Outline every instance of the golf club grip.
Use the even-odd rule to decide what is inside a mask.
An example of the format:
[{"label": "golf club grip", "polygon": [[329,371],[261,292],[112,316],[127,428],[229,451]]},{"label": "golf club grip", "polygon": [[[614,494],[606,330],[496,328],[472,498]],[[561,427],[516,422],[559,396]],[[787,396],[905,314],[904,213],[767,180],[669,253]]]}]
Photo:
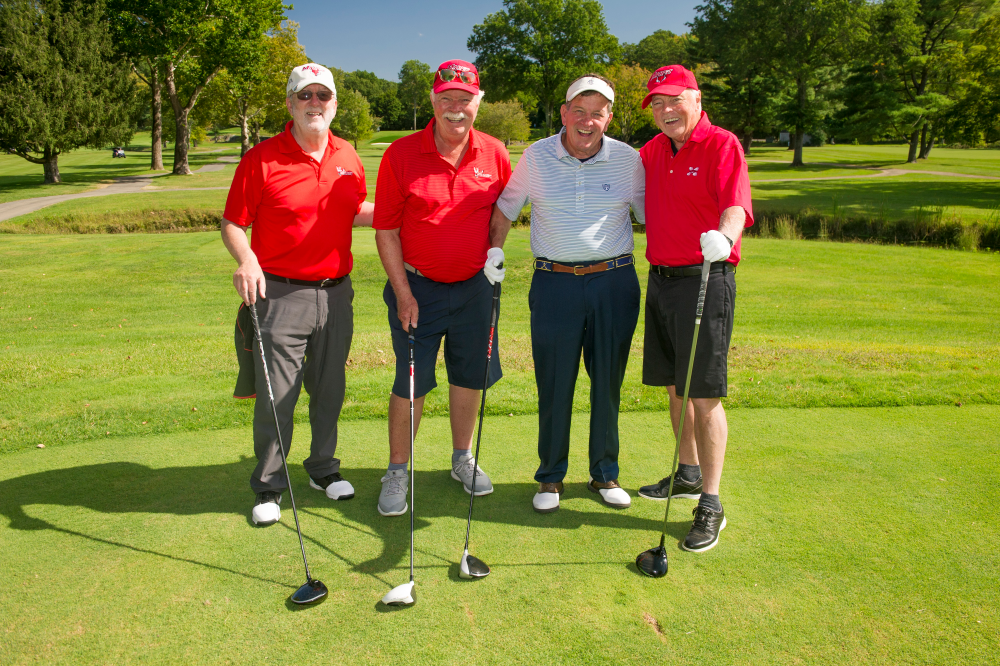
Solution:
[{"label": "golf club grip", "polygon": [[696,315],[696,319],[699,323],[703,313],[704,305],[706,299],[708,279],[711,266],[710,262],[706,260],[703,263],[701,271],[701,278],[698,297]]}]

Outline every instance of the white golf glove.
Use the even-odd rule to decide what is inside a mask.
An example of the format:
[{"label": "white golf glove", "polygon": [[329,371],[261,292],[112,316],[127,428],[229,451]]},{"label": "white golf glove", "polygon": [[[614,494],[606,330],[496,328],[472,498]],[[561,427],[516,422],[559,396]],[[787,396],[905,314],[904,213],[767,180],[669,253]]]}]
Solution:
[{"label": "white golf glove", "polygon": [[504,254],[502,249],[498,247],[493,247],[488,250],[486,262],[484,266],[484,273],[491,285],[502,282],[505,276],[505,269],[501,267],[504,261]]},{"label": "white golf glove", "polygon": [[732,250],[732,246],[728,238],[723,234],[715,229],[702,234],[700,239],[701,247],[704,259],[710,262],[718,262],[729,258]]}]

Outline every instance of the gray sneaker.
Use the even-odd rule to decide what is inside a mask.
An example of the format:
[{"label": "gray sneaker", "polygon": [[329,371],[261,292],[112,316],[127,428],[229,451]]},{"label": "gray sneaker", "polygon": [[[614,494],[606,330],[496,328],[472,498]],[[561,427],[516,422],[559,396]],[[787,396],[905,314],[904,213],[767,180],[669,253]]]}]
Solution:
[{"label": "gray sneaker", "polygon": [[451,474],[453,479],[461,481],[466,492],[472,494],[473,475],[475,472],[475,495],[480,496],[491,494],[493,490],[492,482],[482,469],[475,464],[475,460],[471,454],[461,457],[458,462],[453,463],[453,468]]},{"label": "gray sneaker", "polygon": [[406,496],[408,489],[408,478],[406,470],[390,470],[381,480],[382,486],[379,497],[378,506],[379,513],[384,516],[398,516],[406,513],[408,506],[406,500]]}]

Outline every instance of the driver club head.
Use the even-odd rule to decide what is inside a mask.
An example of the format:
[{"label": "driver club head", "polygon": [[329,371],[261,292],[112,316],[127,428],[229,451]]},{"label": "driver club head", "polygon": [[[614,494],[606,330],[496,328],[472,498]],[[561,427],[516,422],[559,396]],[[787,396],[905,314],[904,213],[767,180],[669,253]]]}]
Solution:
[{"label": "driver club head", "polygon": [[665,576],[668,570],[667,552],[663,546],[659,546],[652,549],[646,550],[636,557],[636,566],[641,573],[647,576],[657,578]]},{"label": "driver club head", "polygon": [[491,571],[490,567],[484,562],[465,551],[460,562],[460,577],[464,579],[476,579],[483,578],[489,575]]},{"label": "driver club head", "polygon": [[414,582],[411,581],[396,587],[389,591],[381,600],[383,604],[393,606],[408,606],[415,603],[414,586]]},{"label": "driver club head", "polygon": [[328,594],[328,589],[320,580],[310,579],[291,596],[291,601],[296,604],[301,605],[308,605],[319,604],[327,598]]}]

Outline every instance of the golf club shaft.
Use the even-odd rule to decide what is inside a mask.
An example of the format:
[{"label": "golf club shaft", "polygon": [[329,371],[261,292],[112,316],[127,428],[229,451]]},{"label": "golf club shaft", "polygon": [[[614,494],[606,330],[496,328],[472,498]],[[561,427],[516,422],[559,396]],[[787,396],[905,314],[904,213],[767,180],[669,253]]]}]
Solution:
[{"label": "golf club shaft", "polygon": [[480,407],[476,448],[473,460],[474,461],[472,491],[470,495],[470,502],[465,543],[465,551],[468,551],[471,527],[471,523],[476,486],[475,482],[477,477],[479,456],[487,389],[489,380],[489,372],[498,315],[498,306],[501,289],[501,282],[496,282],[493,286],[493,291],[490,322],[490,329],[485,372]]},{"label": "golf club shaft", "polygon": [[701,322],[707,290],[708,279],[711,265],[709,261],[705,260],[702,265],[694,331],[686,378],[678,427],[676,437],[674,456],[671,468],[670,481],[663,527],[661,534],[660,546],[664,546],[673,488],[679,456],[679,449],[682,436],[684,423],[686,419],[686,410],[689,398],[689,392]]},{"label": "golf club shaft", "polygon": [[410,427],[410,515],[410,582],[414,582],[414,453],[414,412],[415,390],[414,378],[415,360],[415,341],[412,324],[408,332],[409,366],[409,405]]},{"label": "golf club shaft", "polygon": [[286,458],[280,432],[280,425],[273,396],[266,357],[259,325],[257,312],[255,303],[250,306],[254,330],[257,338],[268,396],[276,429],[276,434],[291,503],[306,574],[308,581],[312,581],[305,552],[303,539],[298,517]]}]

